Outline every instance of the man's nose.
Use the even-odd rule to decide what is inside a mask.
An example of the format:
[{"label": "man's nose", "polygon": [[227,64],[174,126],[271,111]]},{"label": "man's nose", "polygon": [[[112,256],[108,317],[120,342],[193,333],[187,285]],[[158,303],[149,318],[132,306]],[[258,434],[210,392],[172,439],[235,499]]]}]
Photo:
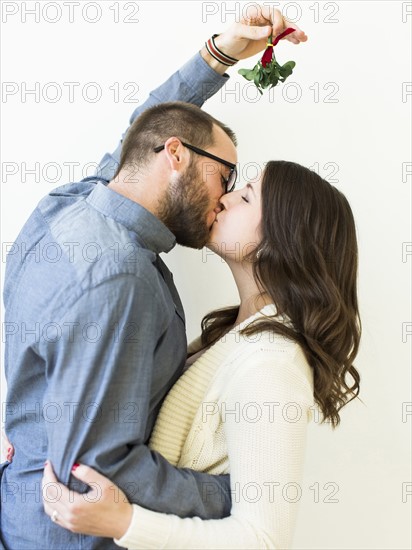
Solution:
[{"label": "man's nose", "polygon": [[217,215],[218,214],[224,209],[224,207],[223,203],[219,201],[215,208],[214,207],[214,211]]}]

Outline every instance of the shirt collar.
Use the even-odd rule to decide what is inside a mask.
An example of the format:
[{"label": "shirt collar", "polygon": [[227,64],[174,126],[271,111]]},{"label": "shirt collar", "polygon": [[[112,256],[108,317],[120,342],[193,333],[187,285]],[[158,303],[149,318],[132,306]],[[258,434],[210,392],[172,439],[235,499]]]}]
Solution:
[{"label": "shirt collar", "polygon": [[172,232],[155,216],[140,204],[116,192],[99,181],[86,200],[91,206],[104,215],[123,225],[128,229],[136,233],[139,238],[147,248],[158,254],[162,252],[168,252],[176,245],[176,239]]}]

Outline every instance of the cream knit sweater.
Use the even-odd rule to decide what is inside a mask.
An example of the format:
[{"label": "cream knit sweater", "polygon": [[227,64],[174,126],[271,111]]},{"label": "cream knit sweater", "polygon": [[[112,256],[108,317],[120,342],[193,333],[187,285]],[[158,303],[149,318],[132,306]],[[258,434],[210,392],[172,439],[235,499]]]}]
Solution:
[{"label": "cream knit sweater", "polygon": [[218,520],[203,520],[199,518],[186,518],[150,511],[133,504],[133,516],[128,531],[115,543],[131,549],[156,548],[267,548],[284,549],[290,547],[296,516],[303,470],[307,425],[313,405],[313,373],[299,345],[282,336],[264,333],[248,337],[241,336],[239,332],[246,324],[263,315],[275,315],[276,311],[273,305],[269,305],[224,336],[187,369],[170,391],[163,404],[151,437],[150,447],[159,452],[174,465],[214,474],[230,473],[232,500],[231,516]]}]

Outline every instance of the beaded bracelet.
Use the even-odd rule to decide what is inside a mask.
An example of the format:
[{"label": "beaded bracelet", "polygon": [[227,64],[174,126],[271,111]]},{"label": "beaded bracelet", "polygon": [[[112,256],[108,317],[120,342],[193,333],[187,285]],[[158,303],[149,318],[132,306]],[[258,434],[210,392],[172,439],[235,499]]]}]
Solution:
[{"label": "beaded bracelet", "polygon": [[214,40],[219,34],[214,34],[206,43],[205,41],[205,46],[209,54],[216,60],[222,64],[228,66],[232,66],[238,62],[238,60],[225,54],[220,50],[217,47]]}]

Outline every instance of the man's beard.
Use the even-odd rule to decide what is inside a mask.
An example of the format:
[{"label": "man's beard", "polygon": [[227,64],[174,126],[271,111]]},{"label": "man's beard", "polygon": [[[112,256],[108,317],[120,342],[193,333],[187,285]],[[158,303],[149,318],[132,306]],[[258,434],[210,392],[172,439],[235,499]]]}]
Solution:
[{"label": "man's beard", "polygon": [[176,242],[181,245],[193,248],[200,249],[205,245],[209,238],[209,229],[206,221],[210,200],[207,189],[200,176],[200,172],[197,168],[192,160],[184,174],[179,175],[169,182],[167,190],[159,202],[159,206],[157,212],[157,216],[176,237]]}]

